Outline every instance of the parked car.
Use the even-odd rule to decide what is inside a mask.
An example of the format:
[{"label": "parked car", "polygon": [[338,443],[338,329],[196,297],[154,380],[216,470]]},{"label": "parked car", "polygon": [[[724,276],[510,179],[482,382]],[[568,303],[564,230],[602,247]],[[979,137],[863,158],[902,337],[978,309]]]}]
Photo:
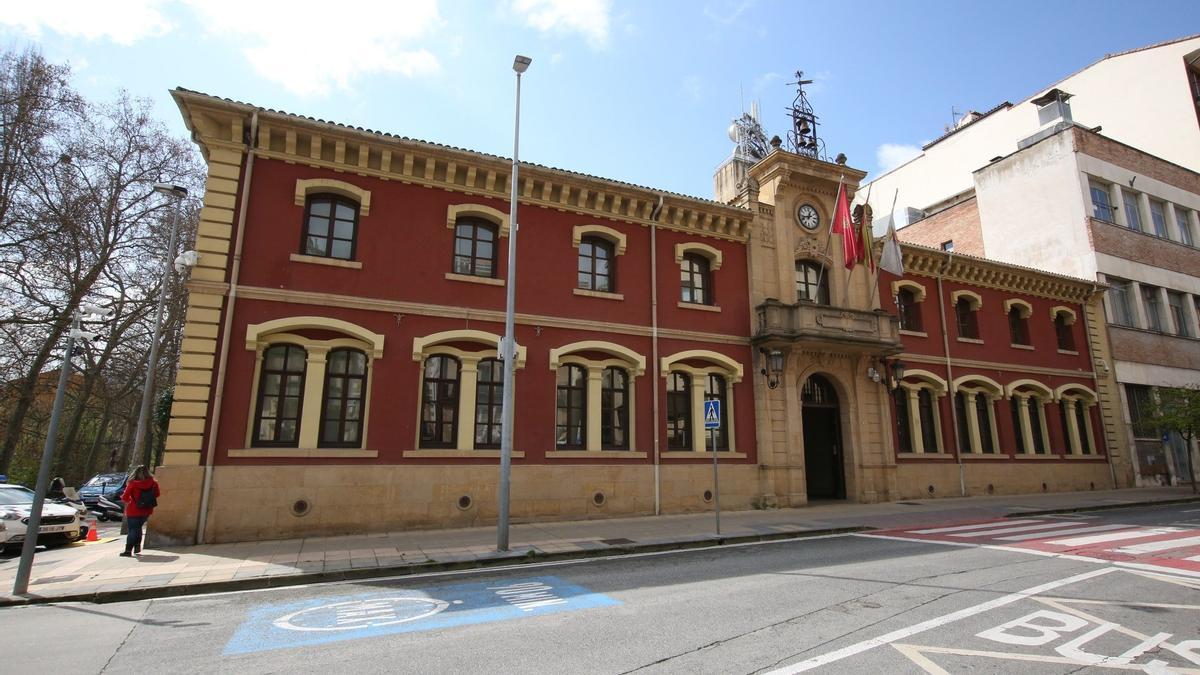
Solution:
[{"label": "parked car", "polygon": [[[5,551],[22,546],[28,532],[28,524],[35,492],[21,485],[0,484],[0,551]],[[50,547],[75,542],[82,537],[82,522],[77,510],[69,506],[47,502],[42,507],[41,523],[38,532],[38,543]]]},{"label": "parked car", "polygon": [[101,473],[95,475],[78,490],[79,496],[89,510],[94,510],[101,495],[109,501],[120,502],[120,497],[125,487],[128,477],[126,473]]}]

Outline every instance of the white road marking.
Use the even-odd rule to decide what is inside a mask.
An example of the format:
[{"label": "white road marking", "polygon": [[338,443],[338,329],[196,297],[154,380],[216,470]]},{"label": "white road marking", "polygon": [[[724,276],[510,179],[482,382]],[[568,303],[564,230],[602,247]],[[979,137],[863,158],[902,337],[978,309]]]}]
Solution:
[{"label": "white road marking", "polygon": [[1120,529],[1128,529],[1129,525],[1117,524],[1112,525],[1105,525],[1085,527],[1075,527],[1071,529],[1066,529],[1023,534],[1001,537],[997,538],[1001,541],[1023,541],[1034,539],[1058,536],[1065,536],[1090,532],[1110,531]]},{"label": "white road marking", "polygon": [[1004,525],[1010,525],[1045,522],[1038,520],[1008,520],[1003,522],[994,522],[970,525],[917,530],[910,531],[914,534],[937,534],[951,532],[995,528]]},{"label": "white road marking", "polygon": [[855,536],[905,542],[910,543],[917,542],[927,544],[974,548],[979,547],[979,544],[964,542],[919,539],[908,537],[894,536],[866,533],[860,533]]},{"label": "white road marking", "polygon": [[1067,546],[1085,546],[1093,544],[1129,539],[1142,538],[1181,531],[1179,528],[1164,527],[1160,528],[1136,529],[1101,535],[1097,535],[1049,541],[1045,543],[1056,545]]},{"label": "white road marking", "polygon": [[1058,522],[1048,523],[1042,522],[1041,524],[1033,525],[1025,525],[1014,527],[1002,527],[998,529],[994,529],[982,531],[950,534],[949,536],[966,538],[971,537],[983,537],[1022,532],[1030,532],[1038,530],[1062,529],[1063,523]]},{"label": "white road marking", "polygon": [[1200,572],[1196,572],[1188,570],[1159,565],[1129,562],[1116,562],[1111,563],[1119,567],[1152,572],[1169,575],[1178,575],[1196,579],[1200,579]]},{"label": "white road marking", "polygon": [[1132,545],[1115,549],[1109,549],[1119,553],[1133,555],[1137,555],[1193,546],[1200,545],[1200,536],[1194,536],[1176,539]]},{"label": "white road marking", "polygon": [[963,609],[873,638],[794,664],[771,671],[767,675],[781,675],[808,671],[917,634],[1029,598],[1062,587],[1114,572],[1116,568],[1106,567],[1039,585]]},{"label": "white road marking", "polygon": [[1188,561],[1199,562],[1200,562],[1200,556],[1194,556],[1184,559]]}]

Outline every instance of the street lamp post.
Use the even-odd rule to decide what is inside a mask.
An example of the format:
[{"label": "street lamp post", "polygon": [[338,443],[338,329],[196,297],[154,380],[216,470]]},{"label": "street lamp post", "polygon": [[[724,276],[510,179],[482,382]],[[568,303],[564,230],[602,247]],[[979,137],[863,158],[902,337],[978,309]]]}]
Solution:
[{"label": "street lamp post", "polygon": [[65,356],[60,367],[60,374],[35,487],[35,493],[28,520],[20,558],[13,588],[13,595],[21,595],[27,593],[31,569],[41,524],[42,509],[49,483],[52,460],[56,444],[58,427],[64,405],[65,393],[71,370],[71,359],[77,340],[97,340],[98,334],[82,330],[83,318],[111,318],[115,312],[85,304],[73,313],[72,323],[68,338]]},{"label": "street lamp post", "polygon": [[503,360],[503,387],[500,471],[498,490],[498,514],[497,551],[509,551],[510,476],[513,439],[514,399],[514,373],[517,352],[514,331],[516,260],[518,194],[520,107],[521,76],[531,63],[531,59],[517,54],[514,60],[513,69],[516,74],[516,98],[510,208],[510,229],[508,239],[508,262],[506,290],[505,334],[500,349],[500,355]]},{"label": "street lamp post", "polygon": [[[159,292],[152,341],[148,358],[147,367],[133,446],[130,451],[128,464],[132,465],[139,449],[143,447],[154,388],[155,373],[169,278],[175,253],[178,225],[182,202],[189,192],[182,186],[165,183],[158,183],[153,186],[156,192],[175,199],[175,205],[167,250],[164,257],[161,286]],[[150,451],[144,450],[143,464],[151,464]]]}]

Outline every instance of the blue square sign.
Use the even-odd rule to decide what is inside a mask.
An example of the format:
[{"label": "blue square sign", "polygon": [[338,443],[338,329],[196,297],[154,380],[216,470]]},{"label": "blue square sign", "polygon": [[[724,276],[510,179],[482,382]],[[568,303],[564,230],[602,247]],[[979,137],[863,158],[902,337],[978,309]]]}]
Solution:
[{"label": "blue square sign", "polygon": [[704,403],[704,413],[705,429],[720,429],[721,425],[720,400],[706,400]]}]

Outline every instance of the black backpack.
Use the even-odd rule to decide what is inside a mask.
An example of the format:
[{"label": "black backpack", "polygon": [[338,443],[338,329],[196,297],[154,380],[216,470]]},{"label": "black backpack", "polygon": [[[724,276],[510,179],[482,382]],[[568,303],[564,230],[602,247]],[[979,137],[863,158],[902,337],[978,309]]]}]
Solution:
[{"label": "black backpack", "polygon": [[136,506],[141,509],[147,509],[157,507],[157,501],[154,492],[153,487],[140,490],[136,501]]}]

